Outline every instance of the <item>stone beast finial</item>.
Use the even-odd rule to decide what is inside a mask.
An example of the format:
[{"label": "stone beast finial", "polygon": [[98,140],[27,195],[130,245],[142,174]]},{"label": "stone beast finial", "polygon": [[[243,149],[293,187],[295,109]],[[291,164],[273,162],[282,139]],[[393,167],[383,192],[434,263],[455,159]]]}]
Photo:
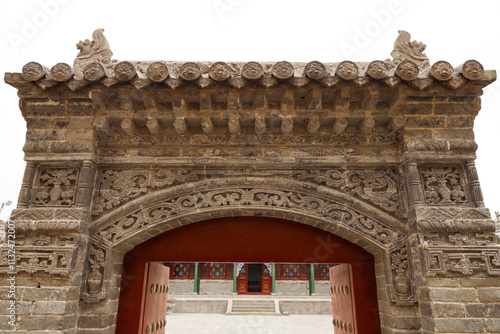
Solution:
[{"label": "stone beast finial", "polygon": [[409,60],[414,62],[421,70],[426,68],[430,66],[429,59],[423,51],[425,50],[426,46],[423,42],[411,41],[411,36],[408,32],[403,30],[399,30],[399,35],[396,40],[394,44],[394,48],[391,54],[393,61],[388,60],[390,64],[395,66],[405,60]]},{"label": "stone beast finial", "polygon": [[112,68],[116,64],[117,60],[110,60],[113,54],[111,50],[108,42],[103,33],[105,29],[96,29],[92,35],[92,41],[86,39],[83,41],[80,40],[76,45],[76,46],[80,51],[76,57],[73,66],[76,71],[83,72],[83,69],[89,64],[96,62],[102,63],[106,68]]}]

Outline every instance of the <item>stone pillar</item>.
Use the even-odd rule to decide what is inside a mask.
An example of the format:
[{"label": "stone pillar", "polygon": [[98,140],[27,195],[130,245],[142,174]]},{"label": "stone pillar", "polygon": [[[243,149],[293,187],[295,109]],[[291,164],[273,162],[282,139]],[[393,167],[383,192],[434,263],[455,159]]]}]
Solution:
[{"label": "stone pillar", "polygon": [[436,164],[432,162],[412,163],[407,164],[408,172],[410,219],[411,233],[409,237],[412,251],[418,291],[422,333],[466,333],[495,332],[500,327],[495,311],[498,307],[499,298],[494,297],[500,293],[499,283],[500,267],[495,259],[499,259],[500,251],[495,234],[495,227],[488,210],[484,208],[477,173],[472,162],[458,162]]},{"label": "stone pillar", "polygon": [[[16,260],[11,263],[7,262],[0,263],[0,286],[10,285],[6,278],[12,278],[16,288],[15,293],[16,319],[10,324],[6,321],[0,325],[1,330],[33,331],[42,329],[57,333],[77,333],[81,292],[88,288],[84,279],[89,244],[88,227],[90,220],[90,195],[94,179],[94,164],[90,161],[77,162],[39,163],[32,161],[27,163],[20,196],[19,206],[12,214],[12,222],[16,226],[15,233],[11,233],[17,244],[11,246],[5,245],[1,246],[2,257],[6,258],[10,248],[14,253]],[[7,294],[2,294],[1,298],[5,298],[5,303],[9,303]],[[99,283],[102,287],[102,276]]]}]

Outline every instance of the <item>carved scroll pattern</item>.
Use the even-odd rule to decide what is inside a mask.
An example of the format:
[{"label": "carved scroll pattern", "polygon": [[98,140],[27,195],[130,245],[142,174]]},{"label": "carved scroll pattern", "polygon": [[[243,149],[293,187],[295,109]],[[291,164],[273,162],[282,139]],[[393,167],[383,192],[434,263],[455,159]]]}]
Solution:
[{"label": "carved scroll pattern", "polygon": [[462,184],[461,183],[461,174],[458,167],[448,167],[444,168],[434,167],[429,167],[427,168],[422,168],[421,171],[423,179],[425,200],[428,205],[439,205],[462,204],[467,204],[466,195]]},{"label": "carved scroll pattern", "polygon": [[[302,170],[295,172],[276,171],[277,174],[281,174],[297,180],[311,182],[327,186],[372,204],[391,214],[401,218],[406,217],[406,209],[398,177],[394,169],[384,170]],[[228,171],[213,171],[159,170],[103,170],[100,175],[101,185],[93,208],[94,214],[110,209],[154,190],[177,184],[211,178],[227,177],[235,173]],[[269,177],[273,173],[247,170],[236,175],[251,175]]]},{"label": "carved scroll pattern", "polygon": [[177,171],[163,170],[150,171],[148,170],[123,170],[119,171],[111,170],[106,170],[101,172],[100,178],[101,182],[99,193],[94,209],[95,212],[101,212],[105,209],[110,209],[123,203],[147,193],[149,189],[161,188],[175,183],[180,183],[186,180],[187,171],[181,170]]},{"label": "carved scroll pattern", "polygon": [[35,188],[32,202],[37,206],[68,206],[74,204],[76,182],[78,171],[73,168],[64,168],[60,169],[52,168],[42,168],[40,171],[37,187]]},{"label": "carved scroll pattern", "polygon": [[402,238],[402,235],[398,234],[372,218],[363,215],[349,208],[315,197],[299,193],[262,189],[246,189],[235,188],[222,190],[211,191],[176,197],[156,205],[132,213],[100,231],[100,235],[112,244],[116,244],[141,229],[160,222],[171,219],[181,214],[205,208],[224,207],[259,207],[288,208],[322,217],[356,231],[380,245],[386,246],[396,239]]},{"label": "carved scroll pattern", "polygon": [[464,250],[461,248],[432,248],[424,251],[426,274],[428,276],[440,276],[449,275],[453,273],[465,275],[469,275],[485,273],[489,275],[500,275],[500,249],[484,249]]},{"label": "carved scroll pattern", "polygon": [[399,188],[398,178],[395,171],[390,168],[385,170],[334,170],[302,172],[296,176],[300,180],[311,180],[319,184],[323,184],[371,203],[381,208],[385,211],[396,214],[399,217],[406,217],[406,211]]}]

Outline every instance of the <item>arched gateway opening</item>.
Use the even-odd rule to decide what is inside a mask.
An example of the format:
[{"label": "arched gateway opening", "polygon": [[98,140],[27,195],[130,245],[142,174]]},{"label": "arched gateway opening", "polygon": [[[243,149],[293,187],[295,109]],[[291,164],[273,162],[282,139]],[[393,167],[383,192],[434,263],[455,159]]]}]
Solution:
[{"label": "arched gateway opening", "polygon": [[355,302],[355,317],[363,320],[357,322],[359,333],[380,333],[380,325],[373,256],[362,248],[336,235],[311,226],[287,220],[268,217],[228,217],[208,220],[170,230],[148,240],[136,247],[125,255],[117,321],[117,333],[138,332],[141,321],[141,306],[143,302],[143,290],[147,262],[166,262],[171,261],[190,262],[240,262],[327,263],[351,264],[353,279],[353,291]]}]

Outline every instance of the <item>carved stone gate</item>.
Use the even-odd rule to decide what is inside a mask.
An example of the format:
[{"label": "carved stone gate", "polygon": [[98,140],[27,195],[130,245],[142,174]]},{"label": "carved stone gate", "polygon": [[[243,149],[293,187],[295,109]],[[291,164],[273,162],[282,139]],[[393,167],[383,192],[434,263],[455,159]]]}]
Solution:
[{"label": "carved stone gate", "polygon": [[[477,61],[470,60],[454,69],[446,60],[430,64],[420,43],[410,43],[410,35],[401,31],[390,60],[367,63],[287,63],[232,63],[116,62],[100,29],[95,31],[92,42],[83,41],[73,67],[60,63],[49,69],[37,63],[28,63],[20,73],[6,73],[5,81],[18,89],[21,110],[28,126],[24,150],[27,163],[17,208],[11,218],[16,223],[16,279],[18,292],[16,329],[29,331],[44,329],[62,333],[114,333],[120,283],[127,284],[121,273],[124,255],[136,246],[157,235],[180,226],[217,217],[242,216],[265,216],[282,218],[314,226],[358,244],[374,256],[381,324],[384,333],[499,332],[500,322],[486,310],[499,301],[500,250],[491,216],[484,206],[474,161],[476,148],[472,123],[479,110],[481,89],[496,79],[495,71],[485,71]],[[9,276],[8,246],[3,244],[0,267],[3,277]]]}]

